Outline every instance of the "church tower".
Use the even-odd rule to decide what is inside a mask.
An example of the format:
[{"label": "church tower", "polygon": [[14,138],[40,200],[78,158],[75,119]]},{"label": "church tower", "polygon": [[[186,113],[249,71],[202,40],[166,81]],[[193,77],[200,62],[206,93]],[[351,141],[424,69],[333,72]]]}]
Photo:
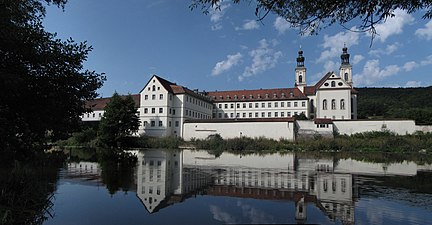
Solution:
[{"label": "church tower", "polygon": [[295,69],[295,77],[296,75],[295,82],[295,86],[299,88],[300,91],[304,92],[304,88],[306,85],[306,69],[304,65],[304,61],[305,59],[303,56],[303,52],[301,49],[298,51],[297,64],[297,65]]},{"label": "church tower", "polygon": [[352,86],[353,85],[352,76],[352,67],[349,61],[350,54],[347,53],[347,48],[345,44],[344,43],[343,51],[341,55],[341,60],[340,73],[340,77],[344,80],[350,85]]}]

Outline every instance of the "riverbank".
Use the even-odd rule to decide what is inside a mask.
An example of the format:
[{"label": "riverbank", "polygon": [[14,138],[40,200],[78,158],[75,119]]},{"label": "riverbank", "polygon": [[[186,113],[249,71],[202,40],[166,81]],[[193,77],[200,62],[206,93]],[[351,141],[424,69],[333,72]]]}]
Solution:
[{"label": "riverbank", "polygon": [[[175,149],[181,147],[210,150],[218,152],[228,151],[237,152],[304,152],[313,151],[336,152],[388,152],[411,153],[424,153],[428,154],[432,153],[432,133],[423,133],[419,132],[414,134],[401,136],[390,132],[366,132],[349,136],[345,135],[338,135],[333,138],[324,138],[318,135],[312,139],[302,140],[294,142],[282,139],[280,140],[269,139],[261,137],[257,138],[242,137],[230,139],[224,139],[219,135],[214,135],[204,139],[193,139],[187,142],[179,138],[169,137],[164,137],[160,138],[147,136],[133,137],[129,137],[122,142],[121,148],[166,148]],[[69,146],[77,146],[91,148],[95,148],[96,138],[75,138],[83,136],[80,133],[64,141],[58,142],[59,148],[66,148]]]}]

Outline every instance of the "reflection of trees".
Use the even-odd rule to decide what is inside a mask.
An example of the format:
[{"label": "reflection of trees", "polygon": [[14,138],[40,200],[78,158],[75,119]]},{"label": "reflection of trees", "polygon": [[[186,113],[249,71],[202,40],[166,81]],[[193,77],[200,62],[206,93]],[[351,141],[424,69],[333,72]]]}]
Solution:
[{"label": "reflection of trees", "polygon": [[25,165],[16,164],[13,168],[0,168],[0,224],[41,224],[50,217],[54,216],[52,211],[54,191],[56,190],[56,185],[58,178],[58,170],[61,165],[61,160],[57,163],[51,160],[49,161],[44,160],[43,166]]},{"label": "reflection of trees", "polygon": [[129,154],[117,152],[112,152],[108,150],[104,150],[105,153],[99,155],[99,163],[102,169],[101,173],[102,181],[106,186],[110,194],[114,194],[120,190],[127,192],[134,184],[134,170],[137,161],[136,157]]}]

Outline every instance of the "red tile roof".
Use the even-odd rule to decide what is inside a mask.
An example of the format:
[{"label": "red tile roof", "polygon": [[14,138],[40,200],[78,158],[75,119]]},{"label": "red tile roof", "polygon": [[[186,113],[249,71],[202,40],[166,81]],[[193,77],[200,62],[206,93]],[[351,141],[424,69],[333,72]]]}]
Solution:
[{"label": "red tile roof", "polygon": [[[276,89],[268,89],[246,90],[222,91],[208,92],[207,95],[212,98],[214,102],[225,102],[240,101],[238,102],[245,101],[265,101],[278,100],[301,99],[307,99],[306,95],[301,92],[298,88],[278,88]],[[237,99],[234,97],[237,96]]]},{"label": "red tile roof", "polygon": [[[111,98],[110,97],[108,98],[100,98],[91,100],[86,102],[86,108],[93,110],[103,110],[106,106],[108,102],[109,102]],[[140,104],[140,95],[138,94],[133,94],[135,95],[131,95],[135,103],[135,107],[138,108],[139,108]],[[122,96],[120,97],[124,98],[127,96]]]},{"label": "red tile roof", "polygon": [[333,124],[333,123],[332,119],[326,118],[315,118],[314,121],[315,124]]},{"label": "red tile roof", "polygon": [[247,118],[227,119],[189,119],[185,120],[185,123],[209,123],[207,122],[214,123],[232,123],[251,122],[294,122],[295,120],[295,118],[291,117],[281,117],[279,118]]}]

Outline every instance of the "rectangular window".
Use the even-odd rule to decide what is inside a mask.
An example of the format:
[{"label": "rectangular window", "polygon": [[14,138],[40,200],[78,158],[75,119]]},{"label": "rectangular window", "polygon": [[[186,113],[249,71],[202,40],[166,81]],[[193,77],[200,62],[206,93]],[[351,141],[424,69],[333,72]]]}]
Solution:
[{"label": "rectangular window", "polygon": [[175,121],[175,127],[179,127],[179,121]]},{"label": "rectangular window", "polygon": [[163,94],[160,94],[159,99],[162,100],[163,98]]},{"label": "rectangular window", "polygon": [[249,108],[252,108],[252,103],[249,103]]},{"label": "rectangular window", "polygon": [[218,118],[222,118],[222,113],[218,113]]},{"label": "rectangular window", "polygon": [[152,100],[155,100],[156,99],[156,95],[154,93],[152,96]]},{"label": "rectangular window", "polygon": [[261,114],[261,118],[262,116],[264,119],[265,115],[265,112],[262,112]]},{"label": "rectangular window", "polygon": [[155,108],[152,108],[152,113],[155,113]]},{"label": "rectangular window", "polygon": [[148,100],[148,95],[145,95],[145,100]]},{"label": "rectangular window", "polygon": [[230,113],[230,117],[233,118],[234,117],[234,113]]},{"label": "rectangular window", "polygon": [[287,107],[291,107],[291,102],[287,102]]},{"label": "rectangular window", "polygon": [[234,108],[234,104],[232,104],[234,103],[230,104],[230,108]]},{"label": "rectangular window", "polygon": [[278,112],[275,112],[274,116],[275,114],[275,117],[278,117]]},{"label": "rectangular window", "polygon": [[144,127],[148,125],[148,122],[146,121],[145,120],[143,124],[144,126]]},{"label": "rectangular window", "polygon": [[224,104],[224,108],[227,109],[228,108],[228,104]]},{"label": "rectangular window", "polygon": [[226,113],[224,113],[224,118],[228,118],[228,114]]},{"label": "rectangular window", "polygon": [[281,111],[281,117],[284,117],[285,116],[283,111],[282,113]]},{"label": "rectangular window", "polygon": [[249,113],[249,118],[252,118],[252,113]]},{"label": "rectangular window", "polygon": [[298,107],[298,102],[294,102],[294,107]]},{"label": "rectangular window", "polygon": [[163,122],[161,121],[159,121],[159,125],[158,123],[159,127],[161,127],[163,126]]},{"label": "rectangular window", "polygon": [[275,102],[274,105],[275,108],[279,107],[278,106],[278,102]]},{"label": "rectangular window", "polygon": [[268,112],[268,117],[271,117],[271,112]]},{"label": "rectangular window", "polygon": [[246,108],[246,103],[243,103],[243,108]]},{"label": "rectangular window", "polygon": [[236,118],[239,118],[240,117],[240,113],[236,113]]},{"label": "rectangular window", "polygon": [[144,114],[147,114],[148,112],[148,108],[144,108]]},{"label": "rectangular window", "polygon": [[306,106],[306,102],[304,100],[302,103],[302,107],[305,107]]},{"label": "rectangular window", "polygon": [[269,108],[273,107],[271,106],[271,102],[268,103],[268,108]]},{"label": "rectangular window", "polygon": [[286,102],[281,102],[281,107],[285,107],[284,103]]},{"label": "rectangular window", "polygon": [[290,117],[291,117],[291,112],[287,112],[287,116]]},{"label": "rectangular window", "polygon": [[222,104],[219,104],[218,107],[221,108],[222,108]]},{"label": "rectangular window", "polygon": [[151,121],[151,127],[154,127],[155,125],[155,121]]},{"label": "rectangular window", "polygon": [[172,122],[170,120],[169,122],[169,127],[173,126],[172,125]]},{"label": "rectangular window", "polygon": [[173,115],[175,115],[175,109],[173,109],[172,112]]},{"label": "rectangular window", "polygon": [[258,119],[259,114],[257,111],[255,114],[256,119],[257,117]]},{"label": "rectangular window", "polygon": [[240,104],[238,102],[236,106],[238,108],[240,108]]},{"label": "rectangular window", "polygon": [[243,113],[242,116],[244,118],[246,118],[246,113]]},{"label": "rectangular window", "polygon": [[258,108],[259,107],[259,103],[255,103],[255,108]]},{"label": "rectangular window", "polygon": [[163,108],[159,108],[159,113],[163,113]]},{"label": "rectangular window", "polygon": [[262,103],[261,106],[263,108],[265,108],[265,103]]}]

